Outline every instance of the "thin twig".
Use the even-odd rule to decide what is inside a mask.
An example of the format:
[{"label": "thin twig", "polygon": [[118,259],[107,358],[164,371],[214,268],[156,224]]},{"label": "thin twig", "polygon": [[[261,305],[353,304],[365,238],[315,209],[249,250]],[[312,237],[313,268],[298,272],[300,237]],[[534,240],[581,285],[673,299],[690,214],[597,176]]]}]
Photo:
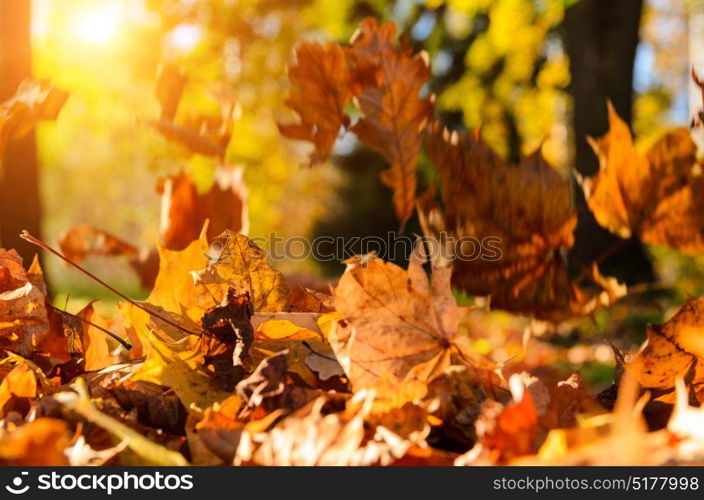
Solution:
[{"label": "thin twig", "polygon": [[56,311],[81,321],[100,330],[105,333],[118,342],[127,350],[131,350],[133,346],[128,342],[109,330],[94,323],[87,319],[80,316],[61,309],[54,306],[50,304],[47,304],[48,307]]},{"label": "thin twig", "polygon": [[19,234],[21,238],[57,256],[89,277],[104,287],[111,292],[138,308],[142,310],[151,316],[155,317],[176,328],[190,335],[201,336],[201,333],[193,332],[182,326],[148,309],[111,286],[62,254],[56,250],[52,248],[42,241],[33,237],[28,231],[24,230]]}]

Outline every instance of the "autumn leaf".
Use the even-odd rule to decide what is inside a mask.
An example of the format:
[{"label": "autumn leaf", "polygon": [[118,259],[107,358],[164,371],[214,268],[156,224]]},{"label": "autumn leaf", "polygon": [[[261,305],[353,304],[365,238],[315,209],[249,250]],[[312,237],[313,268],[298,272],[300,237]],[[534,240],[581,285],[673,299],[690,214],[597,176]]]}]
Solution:
[{"label": "autumn leaf", "polygon": [[285,137],[311,142],[315,147],[309,158],[309,164],[313,166],[322,163],[328,158],[341,128],[348,126],[349,120],[345,114],[344,107],[352,99],[351,78],[344,49],[337,44],[331,43],[323,45],[312,42],[300,44],[296,50],[296,63],[289,68],[289,78],[294,88],[285,103],[299,116],[300,124],[279,124],[279,130]]},{"label": "autumn leaf", "polygon": [[403,456],[412,444],[408,440],[399,439],[392,431],[380,432],[370,438],[365,434],[364,419],[369,413],[373,397],[365,392],[360,392],[355,397],[347,411],[343,413],[324,414],[323,409],[327,400],[323,396],[288,417],[269,431],[256,433],[246,431],[242,434],[235,459],[235,464],[247,464],[279,466],[346,465],[385,465]]},{"label": "autumn leaf", "polygon": [[646,389],[660,390],[660,400],[674,402],[674,390],[676,379],[683,378],[691,369],[691,375],[688,382],[698,393],[704,380],[704,337],[701,332],[704,325],[704,299],[690,298],[674,316],[663,325],[649,325],[647,329],[647,340],[639,353],[625,364],[626,370],[634,375],[639,383]]},{"label": "autumn leaf", "polygon": [[32,129],[39,120],[55,120],[68,97],[67,93],[42,81],[26,80],[20,84],[15,95],[8,100],[0,104],[0,172],[2,164],[2,157],[9,141],[20,139]]},{"label": "autumn leaf", "polygon": [[611,301],[624,293],[615,283],[602,278],[595,268],[592,273],[595,283],[608,292],[605,296],[583,291],[569,281],[563,253],[573,246],[577,218],[568,182],[542,160],[538,152],[517,165],[507,165],[489,148],[476,138],[451,132],[436,123],[432,128],[428,152],[440,174],[444,210],[437,208],[431,198],[425,197],[420,200],[421,218],[424,232],[436,241],[438,258],[452,262],[454,269],[452,285],[472,295],[490,296],[492,307],[532,315],[541,319],[559,319],[588,313],[598,305],[593,299]]},{"label": "autumn leaf", "polygon": [[0,344],[5,348],[16,352],[24,356],[30,355],[41,341],[49,328],[47,312],[45,302],[47,293],[43,278],[43,274],[36,258],[28,271],[24,270],[21,257],[13,250],[9,251],[0,248]]},{"label": "autumn leaf", "polygon": [[64,466],[69,465],[64,451],[70,440],[68,425],[63,421],[51,418],[39,418],[36,420],[28,423],[0,437],[0,464],[8,466]]},{"label": "autumn leaf", "polygon": [[160,118],[163,120],[174,120],[187,79],[187,77],[181,68],[171,63],[162,62],[158,70],[157,81],[155,89],[155,96],[159,102],[161,110],[161,114]]},{"label": "autumn leaf", "polygon": [[381,174],[381,181],[394,191],[393,201],[397,216],[403,223],[411,216],[415,207],[416,181],[415,166],[425,133],[425,127],[432,117],[433,109],[431,100],[420,96],[423,87],[431,77],[426,53],[414,54],[405,44],[399,47],[394,43],[395,27],[392,22],[380,25],[371,17],[362,22],[360,30],[352,42],[349,56],[358,65],[377,68],[378,85],[367,85],[356,98],[363,117],[351,128],[363,143],[382,154],[391,165],[389,169]]},{"label": "autumn leaf", "polygon": [[231,287],[237,294],[250,293],[255,312],[276,312],[286,310],[290,299],[290,292],[282,274],[268,265],[265,252],[246,236],[230,231],[226,231],[210,244],[207,264],[194,272],[191,276],[195,283],[196,301],[199,307],[209,307],[222,301]]},{"label": "autumn leaf", "polygon": [[215,171],[213,184],[207,192],[200,194],[195,184],[186,173],[182,173],[160,179],[157,190],[161,197],[161,236],[165,247],[174,250],[181,250],[198,238],[207,219],[209,222],[207,236],[211,240],[226,230],[246,233],[248,228],[247,201],[247,190],[242,178],[243,169],[218,164]]},{"label": "autumn leaf", "polygon": [[342,316],[328,336],[331,345],[354,389],[374,388],[383,376],[391,376],[396,383],[410,377],[429,382],[451,364],[452,352],[460,352],[460,357],[482,369],[489,369],[492,364],[477,355],[461,348],[461,344],[457,342],[459,321],[465,313],[464,309],[457,306],[449,287],[450,269],[434,269],[431,284],[427,279],[420,259],[413,259],[407,271],[389,262],[385,262],[371,254],[347,261],[348,267],[334,292],[334,305]]},{"label": "autumn leaf", "polygon": [[5,405],[14,397],[21,398],[35,398],[37,395],[37,383],[35,375],[32,369],[24,362],[20,362],[7,373],[0,384],[0,413],[6,415]]},{"label": "autumn leaf", "polygon": [[704,184],[696,158],[697,149],[687,129],[681,128],[669,131],[642,155],[634,149],[632,136],[628,127],[609,102],[609,133],[598,139],[590,139],[590,144],[599,158],[600,166],[598,174],[592,178],[580,179],[589,207],[600,225],[623,238],[636,234],[646,243],[670,246],[684,252],[696,254],[704,252],[704,221],[702,200],[704,193]]},{"label": "autumn leaf", "polygon": [[176,113],[186,82],[186,76],[179,68],[171,64],[161,64],[155,90],[155,95],[159,101],[161,112],[160,119],[146,121],[166,139],[183,150],[187,155],[198,154],[213,157],[223,162],[227,147],[231,139],[233,124],[239,113],[238,103],[231,95],[224,93],[215,96],[220,107],[220,116],[206,116],[198,114],[186,114],[177,120]]},{"label": "autumn leaf", "polygon": [[61,236],[59,240],[59,245],[62,253],[71,260],[78,263],[90,256],[135,256],[139,251],[132,245],[123,241],[109,233],[101,230],[96,229],[88,225],[79,225],[72,228]]}]

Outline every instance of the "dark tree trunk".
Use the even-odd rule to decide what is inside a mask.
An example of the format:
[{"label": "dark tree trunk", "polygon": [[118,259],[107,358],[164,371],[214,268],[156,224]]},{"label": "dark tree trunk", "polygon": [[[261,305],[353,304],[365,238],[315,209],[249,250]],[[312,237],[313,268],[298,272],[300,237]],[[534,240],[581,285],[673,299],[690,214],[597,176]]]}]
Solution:
[{"label": "dark tree trunk", "polygon": [[[573,99],[573,119],[575,150],[575,168],[581,175],[590,176],[598,171],[598,160],[585,139],[587,135],[600,136],[608,130],[607,109],[606,100],[611,100],[617,112],[627,123],[631,123],[633,94],[633,73],[636,50],[639,40],[639,30],[643,0],[581,0],[567,10],[563,27],[566,50],[570,58],[570,68],[572,77],[570,89]],[[631,283],[652,280],[652,267],[640,242],[634,239],[624,243],[600,227],[587,207],[581,189],[577,187],[576,191],[579,225],[575,234],[576,242],[571,258],[576,268],[587,266],[593,261],[606,254],[611,254],[600,267],[607,273]],[[614,248],[620,249],[611,253]]]},{"label": "dark tree trunk", "polygon": [[[0,246],[6,248],[15,248],[23,257],[27,265],[36,252],[34,248],[18,237],[21,230],[26,229],[35,235],[39,234],[40,222],[40,201],[38,183],[38,170],[35,137],[32,133],[23,139],[11,142],[5,153],[4,162],[4,169],[0,174]],[[30,0],[0,0],[0,101],[4,101],[13,95],[21,81],[31,76],[30,15]]]}]

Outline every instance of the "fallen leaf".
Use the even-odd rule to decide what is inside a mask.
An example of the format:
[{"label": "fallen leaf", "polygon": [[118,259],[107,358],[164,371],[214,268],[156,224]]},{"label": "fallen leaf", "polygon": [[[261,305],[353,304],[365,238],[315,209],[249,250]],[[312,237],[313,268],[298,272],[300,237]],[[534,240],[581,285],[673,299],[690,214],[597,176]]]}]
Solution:
[{"label": "fallen leaf", "polygon": [[299,115],[300,124],[278,124],[279,130],[285,137],[311,142],[315,147],[309,158],[310,167],[325,162],[330,153],[341,128],[348,126],[349,121],[343,109],[353,96],[351,88],[351,76],[346,60],[345,50],[337,44],[331,43],[323,45],[311,41],[299,45],[296,50],[296,63],[289,68],[289,76],[293,89],[285,104]]},{"label": "fallen leaf", "polygon": [[203,194],[199,193],[194,182],[184,173],[160,179],[157,189],[162,198],[161,225],[161,236],[165,247],[174,250],[183,250],[194,240],[198,239],[205,222],[209,221],[207,235],[208,239],[213,239],[226,230],[246,233],[248,226],[247,203],[247,190],[243,180],[243,169],[229,166],[218,165],[215,170],[213,186]]},{"label": "fallen leaf", "polygon": [[4,433],[0,438],[0,464],[8,466],[65,466],[70,464],[64,454],[64,450],[69,441],[68,427],[64,421],[50,418],[39,418],[20,427],[11,432]]},{"label": "fallen leaf", "polygon": [[679,128],[668,132],[661,138],[644,154],[640,154],[634,149],[632,137],[627,125],[616,113],[613,107],[609,102],[609,133],[598,139],[589,140],[600,161],[600,169],[596,177],[580,179],[589,207],[600,225],[623,238],[636,234],[646,243],[670,246],[684,252],[698,254],[704,252],[704,221],[702,200],[704,193],[704,182],[696,158],[697,148],[687,129]]},{"label": "fallen leaf", "polygon": [[433,109],[431,100],[420,96],[421,90],[430,78],[430,70],[426,53],[413,54],[411,49],[404,45],[398,46],[394,43],[395,25],[391,22],[380,25],[372,18],[367,18],[361,23],[361,27],[352,43],[350,56],[356,64],[366,67],[377,67],[377,85],[367,85],[356,98],[363,117],[351,128],[361,141],[384,156],[391,165],[389,169],[381,174],[381,181],[394,191],[393,201],[397,216],[403,223],[410,218],[415,207],[416,181],[415,167],[425,133],[425,127],[432,117]]},{"label": "fallen leaf", "polygon": [[46,286],[43,279],[43,274],[36,258],[27,272],[23,269],[21,257],[13,250],[7,251],[0,248],[0,274],[2,278],[0,292],[0,347],[14,351],[23,356],[29,356],[41,341],[49,328],[46,304]]},{"label": "fallen leaf", "polygon": [[573,232],[578,222],[568,182],[544,162],[538,152],[517,165],[507,165],[491,150],[479,140],[469,135],[459,136],[436,123],[432,129],[428,152],[440,173],[444,211],[437,208],[429,197],[421,199],[421,219],[425,235],[433,238],[438,259],[452,262],[454,269],[452,285],[472,295],[491,296],[491,307],[534,316],[539,319],[556,320],[586,314],[623,293],[614,283],[596,277],[597,286],[613,285],[606,293],[583,291],[568,279],[564,252],[575,244]]},{"label": "fallen leaf", "polygon": [[[375,387],[382,375],[391,375],[398,383],[411,376],[427,383],[450,364],[453,350],[460,351],[455,342],[458,335],[458,324],[465,311],[456,304],[449,288],[450,272],[448,268],[433,270],[432,287],[422,269],[422,261],[413,259],[407,271],[389,262],[385,262],[372,254],[346,261],[349,265],[334,292],[335,307],[343,317],[327,337],[336,355],[355,390]],[[482,369],[490,367],[491,363],[474,354],[462,349],[461,355]]]}]

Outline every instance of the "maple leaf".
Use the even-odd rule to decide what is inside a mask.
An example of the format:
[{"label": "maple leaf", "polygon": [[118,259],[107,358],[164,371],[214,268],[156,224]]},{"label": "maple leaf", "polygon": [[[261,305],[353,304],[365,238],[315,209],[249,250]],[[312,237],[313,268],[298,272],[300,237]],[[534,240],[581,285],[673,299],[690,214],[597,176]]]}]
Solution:
[{"label": "maple leaf", "polygon": [[357,35],[353,40],[349,56],[358,67],[377,67],[378,85],[366,85],[356,98],[363,117],[352,128],[361,141],[384,156],[391,164],[391,168],[381,174],[381,181],[394,191],[393,201],[397,216],[403,223],[411,216],[415,207],[416,182],[415,167],[425,133],[425,126],[432,118],[433,106],[430,99],[420,97],[420,92],[431,76],[426,53],[415,54],[406,46],[397,47],[394,42],[395,28],[394,23],[386,23],[380,26],[373,18],[367,18],[362,23]]},{"label": "maple leaf", "polygon": [[638,354],[625,363],[626,370],[634,375],[642,387],[653,390],[660,401],[674,402],[674,390],[676,379],[685,377],[689,371],[688,382],[698,393],[704,381],[704,339],[701,332],[704,325],[704,299],[690,298],[664,325],[649,325],[647,329],[647,340]]},{"label": "maple leaf", "polygon": [[[437,208],[429,195],[420,199],[421,220],[426,236],[432,236],[439,246],[439,258],[454,262],[453,285],[471,295],[490,296],[492,307],[520,313],[529,313],[540,319],[559,319],[590,312],[603,300],[612,301],[625,292],[615,282],[603,279],[596,268],[592,270],[592,280],[608,293],[604,295],[586,293],[569,281],[563,252],[573,246],[577,218],[568,182],[544,162],[538,152],[517,165],[507,165],[490,149],[479,140],[469,135],[460,136],[436,123],[432,129],[428,147],[429,155],[440,173],[444,211]],[[487,254],[477,255],[477,244],[482,252],[489,250]]]},{"label": "maple leaf", "polygon": [[252,352],[252,361],[257,364],[261,363],[263,358],[273,353],[286,351],[286,365],[287,371],[296,375],[310,387],[318,387],[321,382],[336,376],[341,376],[344,372],[335,358],[332,348],[321,333],[318,322],[328,320],[317,314],[312,315],[303,313],[274,313],[257,315],[253,323],[256,328]]},{"label": "maple leaf", "polygon": [[245,233],[248,231],[247,190],[243,180],[243,169],[218,164],[215,171],[213,184],[207,192],[200,194],[195,184],[188,175],[182,172],[177,175],[160,179],[156,189],[161,196],[161,236],[165,247],[174,250],[181,250],[198,237],[207,219],[209,222],[207,235],[210,240],[226,230]]},{"label": "maple leaf", "polygon": [[683,252],[698,254],[704,252],[704,206],[702,202],[704,191],[704,184],[696,158],[697,148],[687,129],[681,128],[669,131],[644,154],[640,154],[634,149],[632,135],[627,125],[617,114],[609,102],[609,133],[598,139],[590,139],[590,144],[599,158],[600,169],[596,176],[580,180],[589,207],[600,225],[623,238],[636,234],[646,243],[671,246]]},{"label": "maple leaf", "polygon": [[347,261],[348,267],[334,291],[334,305],[342,316],[327,337],[354,390],[376,387],[382,376],[389,376],[398,383],[410,376],[427,383],[450,365],[452,352],[457,353],[470,364],[482,369],[491,369],[490,362],[464,348],[458,337],[458,324],[466,310],[457,306],[450,289],[450,268],[433,269],[432,284],[427,280],[420,257],[412,259],[408,271],[370,254]]},{"label": "maple leaf", "polygon": [[297,63],[289,68],[289,78],[294,88],[286,102],[287,106],[297,113],[300,119],[299,124],[278,124],[280,132],[286,137],[311,142],[315,147],[309,158],[309,165],[313,166],[324,162],[329,155],[341,128],[349,126],[349,121],[343,109],[353,96],[350,71],[347,64],[345,50],[337,44],[329,43],[323,45],[312,42],[299,44],[295,52]]}]

